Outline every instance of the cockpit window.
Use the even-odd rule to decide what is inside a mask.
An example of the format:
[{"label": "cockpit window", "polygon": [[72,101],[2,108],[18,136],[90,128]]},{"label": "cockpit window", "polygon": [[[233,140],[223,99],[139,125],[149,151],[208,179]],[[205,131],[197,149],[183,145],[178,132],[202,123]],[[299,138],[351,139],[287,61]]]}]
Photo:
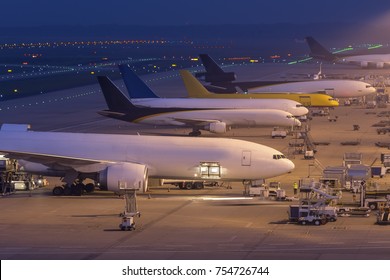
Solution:
[{"label": "cockpit window", "polygon": [[275,154],[277,155],[273,155],[273,159],[276,159],[277,160],[286,158],[286,156],[282,154]]}]

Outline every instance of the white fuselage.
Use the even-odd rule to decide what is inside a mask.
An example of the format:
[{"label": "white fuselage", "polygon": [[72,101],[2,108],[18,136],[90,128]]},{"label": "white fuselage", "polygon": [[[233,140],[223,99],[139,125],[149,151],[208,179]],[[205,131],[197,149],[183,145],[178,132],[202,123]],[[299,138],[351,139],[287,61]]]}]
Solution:
[{"label": "white fuselage", "polygon": [[220,110],[205,110],[201,111],[197,110],[157,114],[145,117],[135,121],[134,122],[151,125],[165,125],[188,126],[193,126],[203,122],[204,122],[207,127],[207,123],[216,122],[222,122],[230,126],[234,126],[238,127],[243,126],[247,127],[254,126],[264,127],[271,126],[282,126],[289,127],[302,125],[299,120],[298,120],[289,113],[284,111],[271,109],[232,109],[228,110],[222,109]]},{"label": "white fuselage", "polygon": [[134,105],[139,106],[162,108],[185,108],[230,109],[273,109],[282,110],[290,113],[294,116],[301,116],[308,113],[308,109],[304,107],[299,103],[295,101],[286,99],[249,99],[245,98],[241,99],[221,99],[199,98],[140,98],[136,99],[131,99],[131,101]]},{"label": "white fuselage", "polygon": [[350,56],[342,58],[337,62],[344,63],[358,64],[363,68],[371,67],[378,68],[390,67],[390,54],[372,54],[368,55],[362,55]]},{"label": "white fuselage", "polygon": [[292,92],[309,93],[313,93],[318,92],[325,93],[335,98],[342,98],[359,97],[374,93],[377,91],[372,85],[361,81],[347,80],[314,80],[312,81],[292,82],[288,83],[278,84],[248,89],[248,93],[265,92]]},{"label": "white fuselage", "polygon": [[78,171],[87,169],[88,165],[101,164],[110,164],[128,162],[146,165],[149,177],[180,179],[199,179],[200,169],[200,163],[207,162],[214,162],[219,164],[221,168],[221,180],[253,180],[272,177],[287,173],[293,170],[294,164],[283,156],[281,152],[263,145],[241,140],[217,138],[197,138],[157,136],[145,136],[77,133],[0,131],[0,152],[17,154],[19,158],[42,163],[46,160],[51,164],[56,163],[68,166]]}]

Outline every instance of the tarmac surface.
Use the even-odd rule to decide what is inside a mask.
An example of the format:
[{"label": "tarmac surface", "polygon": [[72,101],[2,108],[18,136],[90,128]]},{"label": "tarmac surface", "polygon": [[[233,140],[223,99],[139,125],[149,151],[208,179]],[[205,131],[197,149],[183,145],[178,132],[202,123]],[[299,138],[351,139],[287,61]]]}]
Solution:
[{"label": "tarmac surface", "polygon": [[[304,226],[288,223],[287,218],[288,205],[295,202],[269,200],[243,196],[243,188],[240,183],[224,184],[219,187],[207,187],[202,190],[183,190],[167,185],[163,187],[151,187],[149,194],[138,194],[138,207],[142,216],[136,219],[136,231],[121,231],[118,226],[121,220],[118,214],[124,211],[124,200],[109,192],[97,192],[79,197],[53,197],[50,191],[58,180],[49,178],[50,186],[29,192],[20,191],[0,198],[0,258],[4,260],[21,259],[57,259],[61,260],[84,259],[182,259],[186,260],[207,259],[279,259],[390,259],[389,227],[377,225],[374,211],[369,217],[339,217],[338,221],[319,226]],[[388,149],[375,146],[375,142],[390,142],[389,134],[379,135],[372,125],[384,119],[375,115],[387,108],[366,109],[361,104],[348,107],[342,106],[330,111],[331,117],[337,116],[337,122],[329,122],[327,117],[315,117],[307,123],[314,141],[329,142],[329,145],[318,145],[315,160],[304,160],[302,154],[294,154],[288,143],[294,140],[292,136],[282,139],[271,139],[271,128],[243,128],[230,130],[223,137],[237,138],[264,144],[280,150],[293,160],[296,166],[292,173],[267,180],[280,182],[288,196],[292,196],[292,183],[302,178],[321,176],[321,166],[341,166],[344,153],[362,153],[364,164],[380,163],[380,153],[388,153]],[[0,122],[5,123],[31,123],[32,130],[140,134],[187,135],[190,129],[156,128],[124,123],[104,118],[95,112],[107,108],[97,85],[45,94],[38,96],[7,101],[0,104]],[[173,72],[144,77],[152,88],[162,96],[183,96],[184,90],[177,73]],[[254,69],[268,78],[285,76],[287,65],[251,65],[232,67],[228,71],[236,71],[240,79],[253,79]],[[316,73],[317,65],[306,65],[295,71]],[[342,71],[358,75],[364,70],[351,68],[341,69],[337,68],[332,71]],[[389,177],[372,179],[385,188],[389,183]],[[351,194],[345,193],[341,202],[351,202]],[[339,144],[346,141],[358,142],[356,146]],[[205,132],[202,137],[222,137]],[[359,131],[352,130],[355,124],[360,126]],[[244,75],[248,72],[252,73],[251,77]]]}]

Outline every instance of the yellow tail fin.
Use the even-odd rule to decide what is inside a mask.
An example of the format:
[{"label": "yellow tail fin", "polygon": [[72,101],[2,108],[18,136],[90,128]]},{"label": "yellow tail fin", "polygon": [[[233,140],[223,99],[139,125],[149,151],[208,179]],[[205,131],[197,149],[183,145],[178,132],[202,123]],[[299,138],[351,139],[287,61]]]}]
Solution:
[{"label": "yellow tail fin", "polygon": [[214,95],[208,91],[188,70],[180,70],[180,73],[182,77],[182,79],[185,85],[188,95],[188,97],[193,98],[207,98],[211,96],[209,95]]}]

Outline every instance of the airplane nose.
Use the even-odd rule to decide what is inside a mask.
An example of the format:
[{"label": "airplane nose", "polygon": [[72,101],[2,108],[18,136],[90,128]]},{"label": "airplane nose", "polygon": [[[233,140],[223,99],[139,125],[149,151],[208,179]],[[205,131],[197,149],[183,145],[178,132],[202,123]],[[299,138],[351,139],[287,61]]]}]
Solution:
[{"label": "airplane nose", "polygon": [[305,115],[309,113],[309,110],[305,107],[300,108],[304,110],[301,110],[305,112],[304,113],[303,115]]},{"label": "airplane nose", "polygon": [[295,165],[291,160],[287,159],[286,158],[286,162],[285,166],[286,170],[285,172],[287,173],[293,171],[295,169]]}]

